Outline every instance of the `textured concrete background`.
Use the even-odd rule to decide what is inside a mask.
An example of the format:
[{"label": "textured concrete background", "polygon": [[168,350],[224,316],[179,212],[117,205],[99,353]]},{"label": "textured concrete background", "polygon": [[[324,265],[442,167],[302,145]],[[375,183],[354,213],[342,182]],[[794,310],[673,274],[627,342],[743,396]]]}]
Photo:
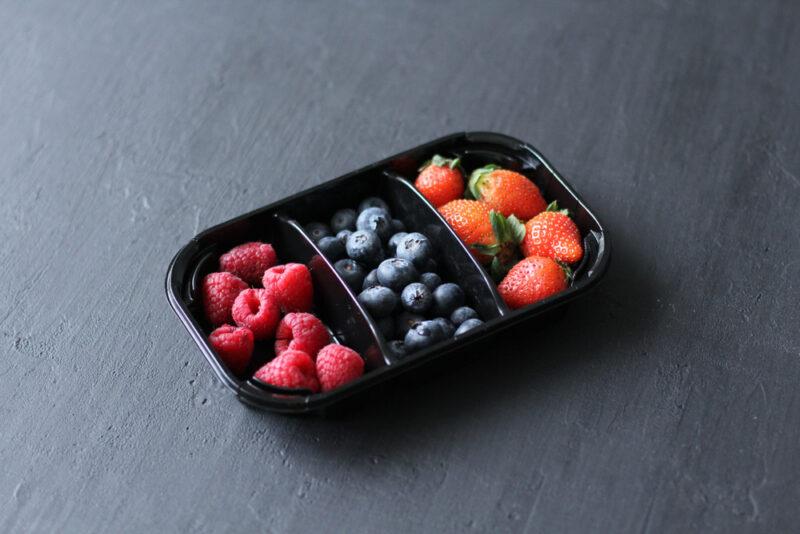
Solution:
[{"label": "textured concrete background", "polygon": [[[293,531],[789,532],[800,522],[800,332],[798,328],[800,209],[799,3],[787,1],[735,2],[676,1],[416,2],[378,6],[376,2],[0,2],[0,298],[0,464],[0,532]],[[464,129],[496,130],[533,142],[563,172],[611,230],[615,247],[611,270],[600,289],[572,305],[561,323],[534,335],[521,328],[480,348],[488,354],[450,372],[380,395],[339,419],[292,419],[248,410],[216,381],[164,298],[163,280],[168,260],[196,231],[437,136]]]}]

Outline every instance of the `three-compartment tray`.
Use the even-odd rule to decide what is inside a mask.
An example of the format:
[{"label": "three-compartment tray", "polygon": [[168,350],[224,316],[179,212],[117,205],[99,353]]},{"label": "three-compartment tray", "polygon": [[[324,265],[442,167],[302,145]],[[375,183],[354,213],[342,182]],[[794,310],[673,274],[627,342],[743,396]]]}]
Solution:
[{"label": "three-compartment tray", "polygon": [[[483,132],[468,132],[450,135],[401,153],[203,231],[179,251],[170,263],[166,280],[166,290],[170,304],[221,381],[248,405],[279,412],[298,413],[323,410],[336,403],[391,379],[444,360],[477,340],[520,322],[538,318],[590,289],[606,271],[610,257],[609,236],[595,216],[567,183],[531,145],[502,134]],[[219,256],[230,248],[248,241],[265,241],[273,244],[281,262],[307,263],[311,271],[315,292],[315,312],[330,329],[335,341],[350,346],[364,356],[367,362],[366,372],[361,378],[333,391],[314,394],[294,394],[251,379],[241,380],[223,364],[206,340],[211,330],[204,317],[200,293],[201,278],[215,269]],[[490,163],[520,172],[536,183],[547,201],[557,200],[560,207],[569,209],[583,239],[585,253],[568,289],[526,308],[511,310],[499,296],[491,278],[430,204],[413,186],[418,167],[436,153],[452,157],[458,156],[468,171]],[[438,268],[445,280],[456,281],[465,291],[469,305],[477,310],[485,324],[461,336],[447,340],[398,360],[393,359],[377,326],[304,230],[303,225],[312,221],[327,221],[337,209],[356,206],[366,196],[379,196],[389,203],[393,216],[402,220],[408,229],[427,235],[437,251]],[[257,345],[247,376],[272,357],[271,347],[265,343]]]}]

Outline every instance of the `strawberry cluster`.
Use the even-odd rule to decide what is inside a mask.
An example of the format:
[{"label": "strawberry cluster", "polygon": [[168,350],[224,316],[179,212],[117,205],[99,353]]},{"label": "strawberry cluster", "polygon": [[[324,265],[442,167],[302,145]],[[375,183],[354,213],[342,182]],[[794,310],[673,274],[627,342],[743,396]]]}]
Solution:
[{"label": "strawberry cluster", "polygon": [[202,298],[206,319],[214,329],[209,336],[209,343],[228,367],[238,376],[244,376],[252,359],[257,341],[273,342],[275,357],[255,372],[255,379],[278,387],[307,390],[313,393],[330,391],[360,377],[364,371],[364,360],[357,352],[347,347],[334,343],[326,326],[312,313],[314,290],[311,274],[306,265],[295,263],[277,264],[277,254],[269,243],[251,242],[235,247],[221,256],[219,262],[219,271],[205,275],[202,286]]}]

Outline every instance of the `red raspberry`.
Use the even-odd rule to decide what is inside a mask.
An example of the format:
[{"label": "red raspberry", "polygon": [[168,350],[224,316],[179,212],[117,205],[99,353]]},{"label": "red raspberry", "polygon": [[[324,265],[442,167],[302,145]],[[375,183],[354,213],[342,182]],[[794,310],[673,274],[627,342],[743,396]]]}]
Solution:
[{"label": "red raspberry", "polygon": [[246,289],[237,296],[232,307],[232,316],[237,325],[249,328],[253,333],[255,340],[270,338],[273,334],[280,318],[280,311],[275,299],[265,289]]},{"label": "red raspberry", "polygon": [[276,266],[269,269],[264,273],[262,282],[264,287],[276,296],[284,313],[293,312],[306,312],[311,309],[313,301],[313,286],[311,276],[307,267],[303,264],[289,263],[290,264]]},{"label": "red raspberry", "polygon": [[321,348],[331,342],[330,336],[324,324],[314,315],[307,313],[288,313],[280,322],[276,331],[275,354],[279,355],[288,350],[300,350],[306,353],[314,359]]},{"label": "red raspberry", "polygon": [[265,271],[276,264],[277,259],[276,252],[270,244],[258,242],[250,242],[234,247],[220,257],[219,262],[220,270],[229,272],[236,275],[251,285],[256,285],[260,283]]},{"label": "red raspberry", "polygon": [[314,362],[308,354],[297,350],[288,350],[259,369],[255,374],[255,378],[261,381],[275,386],[293,389],[307,389],[317,393],[320,387],[316,374]]},{"label": "red raspberry", "polygon": [[248,288],[247,284],[235,275],[227,272],[217,272],[206,275],[203,280],[202,289],[203,304],[206,316],[209,322],[215,327],[232,321],[231,309],[234,301],[240,292]]},{"label": "red raspberry", "polygon": [[316,365],[317,375],[323,392],[335,389],[362,376],[364,371],[364,360],[357,352],[345,346],[336,344],[330,344],[320,350],[317,356]]},{"label": "red raspberry", "polygon": [[212,347],[218,354],[226,365],[237,375],[241,375],[245,370],[252,355],[254,344],[254,337],[252,331],[247,328],[239,327],[235,327],[231,325],[223,325],[212,332],[209,337],[209,341]]}]

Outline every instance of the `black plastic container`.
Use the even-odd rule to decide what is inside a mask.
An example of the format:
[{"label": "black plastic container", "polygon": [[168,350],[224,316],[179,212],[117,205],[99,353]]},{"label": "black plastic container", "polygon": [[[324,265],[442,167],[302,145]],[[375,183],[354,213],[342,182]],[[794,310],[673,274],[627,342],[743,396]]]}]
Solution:
[{"label": "black plastic container", "polygon": [[[199,234],[180,250],[169,265],[166,282],[167,295],[171,305],[219,378],[245,403],[259,408],[288,413],[323,411],[336,403],[396,377],[444,363],[455,353],[478,340],[522,321],[540,320],[551,311],[583,293],[596,284],[607,268],[610,256],[609,236],[596,217],[566,182],[531,145],[501,134],[482,132],[469,132],[450,135],[404,152],[213,227]],[[331,330],[335,340],[356,349],[367,361],[367,370],[361,378],[334,391],[314,394],[272,387],[253,379],[240,380],[220,361],[206,339],[211,330],[204,318],[199,290],[203,276],[213,270],[220,255],[237,244],[255,240],[273,243],[281,262],[293,262],[309,264],[315,287],[315,312]],[[543,301],[519,310],[510,310],[499,296],[494,283],[432,206],[417,192],[412,183],[421,164],[436,153],[448,156],[459,156],[467,171],[491,163],[520,172],[536,183],[547,201],[557,200],[560,207],[570,210],[583,238],[585,254],[568,289]],[[486,324],[467,333],[415,353],[399,361],[393,360],[375,324],[303,229],[302,224],[312,221],[327,221],[336,209],[356,206],[362,198],[374,195],[380,196],[389,202],[394,217],[401,218],[409,229],[427,234],[439,253],[439,269],[445,278],[457,280],[467,295],[469,303],[479,312]],[[247,376],[271,357],[270,347],[258,347]]]}]

